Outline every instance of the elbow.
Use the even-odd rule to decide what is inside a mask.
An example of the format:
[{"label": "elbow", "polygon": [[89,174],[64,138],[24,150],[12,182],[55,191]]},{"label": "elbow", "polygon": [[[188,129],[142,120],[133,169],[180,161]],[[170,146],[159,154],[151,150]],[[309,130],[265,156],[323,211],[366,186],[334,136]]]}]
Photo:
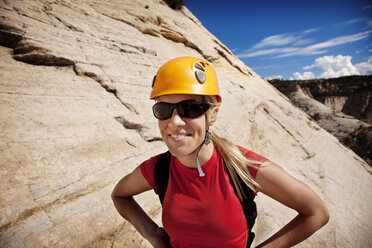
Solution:
[{"label": "elbow", "polygon": [[112,202],[113,200],[115,202],[116,199],[117,201],[118,195],[116,191],[116,187],[115,187],[112,192],[111,195]]},{"label": "elbow", "polygon": [[115,203],[116,199],[115,191],[112,191],[111,196],[112,201]]},{"label": "elbow", "polygon": [[325,207],[324,208],[322,212],[321,224],[323,224],[320,226],[323,226],[327,224],[329,222],[330,216],[329,210]]},{"label": "elbow", "polygon": [[319,228],[320,228],[327,224],[328,223],[330,218],[330,214],[326,206],[324,204],[323,207],[320,209],[319,210],[317,216],[318,216],[317,220],[318,218],[318,222]]},{"label": "elbow", "polygon": [[112,192],[111,194],[111,198],[114,203],[118,201],[121,201],[119,200],[125,198],[129,198],[132,196],[129,196],[121,194],[121,192],[118,192],[117,187],[115,187]]},{"label": "elbow", "polygon": [[304,214],[299,213],[305,218],[309,218],[310,222],[313,224],[311,224],[315,230],[313,231],[318,230],[324,226],[328,223],[330,218],[330,214],[327,208],[324,204],[321,204],[321,205],[315,208],[314,207],[312,213]]}]

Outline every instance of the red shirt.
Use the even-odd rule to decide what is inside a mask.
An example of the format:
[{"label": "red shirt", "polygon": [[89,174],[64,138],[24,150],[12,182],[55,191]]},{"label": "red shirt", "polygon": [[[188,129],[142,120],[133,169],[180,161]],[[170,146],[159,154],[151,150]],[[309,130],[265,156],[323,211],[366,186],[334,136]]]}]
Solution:
[{"label": "red shirt", "polygon": [[[181,164],[177,158],[172,156],[171,160],[169,181],[167,191],[163,203],[163,210],[162,219],[163,225],[170,238],[172,247],[177,248],[196,247],[223,247],[246,248],[248,230],[242,206],[236,193],[231,183],[223,162],[222,156],[218,150],[214,149],[213,155],[207,163],[202,166],[205,176],[200,178],[197,169],[189,168]],[[154,169],[159,155],[150,159],[140,164],[141,172],[151,186],[156,191],[154,176]],[[267,161],[267,159],[243,148],[238,147],[247,158],[261,162]],[[255,179],[258,170],[249,167],[250,172]]]}]

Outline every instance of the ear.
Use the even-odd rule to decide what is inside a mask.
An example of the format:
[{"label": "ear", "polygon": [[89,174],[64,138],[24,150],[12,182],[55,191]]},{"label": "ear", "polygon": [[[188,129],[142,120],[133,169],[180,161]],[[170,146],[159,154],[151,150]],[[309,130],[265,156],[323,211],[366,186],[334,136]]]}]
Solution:
[{"label": "ear", "polygon": [[209,115],[209,126],[213,126],[217,119],[217,113],[218,115],[219,108],[221,104],[222,103],[217,103],[215,107],[214,108],[210,110]]}]

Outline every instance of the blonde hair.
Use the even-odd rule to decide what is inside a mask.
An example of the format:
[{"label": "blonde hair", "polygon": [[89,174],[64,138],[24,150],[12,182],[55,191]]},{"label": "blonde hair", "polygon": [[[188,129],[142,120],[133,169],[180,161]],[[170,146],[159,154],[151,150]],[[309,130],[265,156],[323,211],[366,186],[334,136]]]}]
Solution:
[{"label": "blonde hair", "polygon": [[255,192],[258,185],[250,173],[247,167],[251,167],[256,169],[258,168],[257,164],[260,164],[260,162],[247,159],[241,152],[237,146],[233,144],[228,140],[224,138],[220,137],[216,134],[212,132],[212,141],[216,148],[220,151],[236,190],[239,198],[241,201],[243,198],[243,192],[242,187],[243,187],[238,179],[239,176],[245,184]]},{"label": "blonde hair", "polygon": [[[255,180],[252,176],[248,169],[248,167],[257,169],[259,164],[261,164],[261,162],[248,159],[243,155],[237,146],[225,138],[220,137],[216,133],[212,132],[212,137],[211,139],[216,148],[220,151],[227,169],[233,182],[239,198],[241,200],[243,199],[244,195],[242,187],[243,187],[238,179],[239,176],[245,184],[254,192],[256,192],[256,188],[258,185]],[[218,105],[215,97],[207,96],[206,100],[215,106]],[[212,118],[216,119],[216,112],[213,112],[213,108],[208,111],[208,116],[212,116]]]}]

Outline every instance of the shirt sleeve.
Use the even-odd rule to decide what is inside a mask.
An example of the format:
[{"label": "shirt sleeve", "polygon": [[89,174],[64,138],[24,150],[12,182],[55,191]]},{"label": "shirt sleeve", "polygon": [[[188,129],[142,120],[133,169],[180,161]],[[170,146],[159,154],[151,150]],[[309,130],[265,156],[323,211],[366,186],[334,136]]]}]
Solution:
[{"label": "shirt sleeve", "polygon": [[157,191],[154,176],[155,167],[157,162],[160,157],[161,154],[158,155],[153,157],[152,157],[149,159],[140,164],[140,169],[142,174],[145,178],[149,184],[155,191],[157,194]]},{"label": "shirt sleeve", "polygon": [[258,163],[253,163],[253,165],[257,166],[257,168],[248,166],[248,169],[253,178],[256,179],[256,178],[258,171],[258,170],[262,163],[266,162],[268,159],[252,151],[251,151],[239,146],[237,146],[244,156],[248,159],[252,161],[256,161]]}]

